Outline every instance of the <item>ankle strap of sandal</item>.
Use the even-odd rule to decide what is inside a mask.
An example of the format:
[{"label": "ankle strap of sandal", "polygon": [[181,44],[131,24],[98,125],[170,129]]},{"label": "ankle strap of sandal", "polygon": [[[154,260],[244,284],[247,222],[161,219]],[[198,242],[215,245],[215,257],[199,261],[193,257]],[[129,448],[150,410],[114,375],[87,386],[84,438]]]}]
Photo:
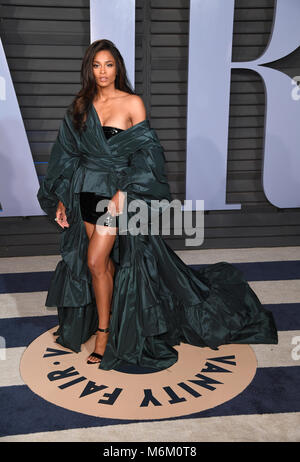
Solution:
[{"label": "ankle strap of sandal", "polygon": [[109,332],[109,328],[103,329],[99,328],[96,330],[103,332]]}]

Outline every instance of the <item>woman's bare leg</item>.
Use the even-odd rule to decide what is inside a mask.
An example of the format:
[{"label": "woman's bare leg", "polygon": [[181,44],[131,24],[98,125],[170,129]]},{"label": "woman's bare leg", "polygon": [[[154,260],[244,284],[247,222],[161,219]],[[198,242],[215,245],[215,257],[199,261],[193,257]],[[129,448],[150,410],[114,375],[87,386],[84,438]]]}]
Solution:
[{"label": "woman's bare leg", "polygon": [[[109,228],[104,226],[94,225],[84,221],[89,239],[88,255],[87,256],[89,268],[91,272],[98,313],[99,323],[98,327],[105,330],[109,325],[111,304],[113,289],[113,281],[115,269],[114,263],[110,257],[110,253],[115,241],[117,228]],[[99,354],[103,355],[105,350],[109,334],[103,332],[97,331],[97,337],[94,351]],[[100,361],[97,358],[90,356],[88,360],[96,363]]]}]

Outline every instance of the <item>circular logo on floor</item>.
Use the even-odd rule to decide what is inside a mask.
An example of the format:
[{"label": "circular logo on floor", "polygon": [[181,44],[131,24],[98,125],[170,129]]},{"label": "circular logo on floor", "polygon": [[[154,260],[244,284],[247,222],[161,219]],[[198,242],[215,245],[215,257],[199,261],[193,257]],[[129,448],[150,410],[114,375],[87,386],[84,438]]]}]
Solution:
[{"label": "circular logo on floor", "polygon": [[92,336],[83,346],[81,353],[75,353],[55,342],[56,337],[52,334],[58,328],[53,328],[34,340],[25,351],[21,359],[20,370],[23,380],[33,392],[54,404],[70,410],[93,416],[131,420],[140,419],[154,419],[167,418],[191,414],[217,406],[237,396],[250,384],[256,372],[257,363],[255,355],[250,346],[233,344],[220,346],[218,350],[197,347],[182,343],[175,347],[178,352],[178,361],[171,367],[158,372],[137,374],[120,372],[114,370],[106,371],[99,369],[97,365],[90,365],[86,363],[88,355],[93,351],[96,336]]}]

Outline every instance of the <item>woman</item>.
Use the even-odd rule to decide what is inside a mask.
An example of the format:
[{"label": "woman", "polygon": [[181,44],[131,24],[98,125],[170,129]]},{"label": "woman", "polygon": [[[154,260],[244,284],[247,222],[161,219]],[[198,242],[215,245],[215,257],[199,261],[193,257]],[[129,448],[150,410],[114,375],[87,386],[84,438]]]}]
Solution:
[{"label": "woman", "polygon": [[[84,94],[89,84],[92,79],[91,70],[97,87],[97,92],[93,99],[93,104],[102,126],[105,130],[106,137],[110,137],[146,119],[146,111],[142,99],[133,93],[128,82],[123,60],[117,49],[107,41],[101,41],[100,44],[92,45],[88,49],[83,61],[82,68],[83,81],[87,83],[87,87],[81,91],[73,103],[78,119],[78,126],[80,126],[80,117],[85,109],[84,102]],[[108,338],[110,314],[110,307],[113,289],[113,280],[115,268],[113,261],[109,256],[115,241],[117,227],[113,220],[99,224],[100,213],[95,213],[95,204],[104,197],[90,192],[81,192],[80,197],[83,220],[89,240],[87,262],[92,275],[93,286],[96,297],[99,320],[99,327],[97,333],[95,350],[89,358],[88,363],[101,362]],[[111,199],[107,208],[112,217],[116,216],[121,213],[124,206],[124,194],[118,190]],[[62,226],[68,226],[64,204],[60,201],[56,216],[58,223]],[[111,49],[102,48],[106,45]]]},{"label": "woman", "polygon": [[[81,71],[82,88],[74,100],[71,109],[67,111],[52,149],[46,175],[37,194],[42,209],[62,227],[61,250],[62,259],[58,264],[52,278],[45,305],[58,307],[59,326],[56,342],[77,352],[93,333],[97,333],[94,351],[87,359],[89,364],[99,363],[99,368],[107,370],[118,367],[124,362],[160,370],[177,362],[177,351],[172,347],[182,342],[214,349],[225,343],[278,343],[277,333],[272,314],[264,309],[240,271],[228,263],[221,262],[196,271],[185,265],[161,237],[150,232],[154,200],[172,202],[164,165],[165,161],[164,152],[155,132],[150,126],[142,99],[133,92],[128,82],[122,56],[110,40],[98,40],[89,46],[83,59]],[[147,232],[135,234],[128,224],[133,216],[130,206],[137,200],[146,204],[146,214],[139,220]],[[123,218],[127,218],[126,225],[121,225]],[[156,217],[162,212],[156,210]]]}]

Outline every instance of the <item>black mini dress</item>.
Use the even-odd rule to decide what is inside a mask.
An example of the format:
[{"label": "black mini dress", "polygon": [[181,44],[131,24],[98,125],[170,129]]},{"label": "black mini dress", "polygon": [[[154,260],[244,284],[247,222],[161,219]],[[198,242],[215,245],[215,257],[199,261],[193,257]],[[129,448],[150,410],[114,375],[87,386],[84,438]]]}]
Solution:
[{"label": "black mini dress", "polygon": [[[93,192],[80,192],[80,208],[83,221],[95,224],[112,227],[118,227],[118,216],[114,217],[110,215],[107,209],[107,206],[111,198],[106,196],[99,195]],[[102,126],[105,135],[107,139],[120,132],[124,130],[123,129],[107,126]],[[103,211],[96,211],[97,204],[101,200],[105,200],[102,207]]]}]

